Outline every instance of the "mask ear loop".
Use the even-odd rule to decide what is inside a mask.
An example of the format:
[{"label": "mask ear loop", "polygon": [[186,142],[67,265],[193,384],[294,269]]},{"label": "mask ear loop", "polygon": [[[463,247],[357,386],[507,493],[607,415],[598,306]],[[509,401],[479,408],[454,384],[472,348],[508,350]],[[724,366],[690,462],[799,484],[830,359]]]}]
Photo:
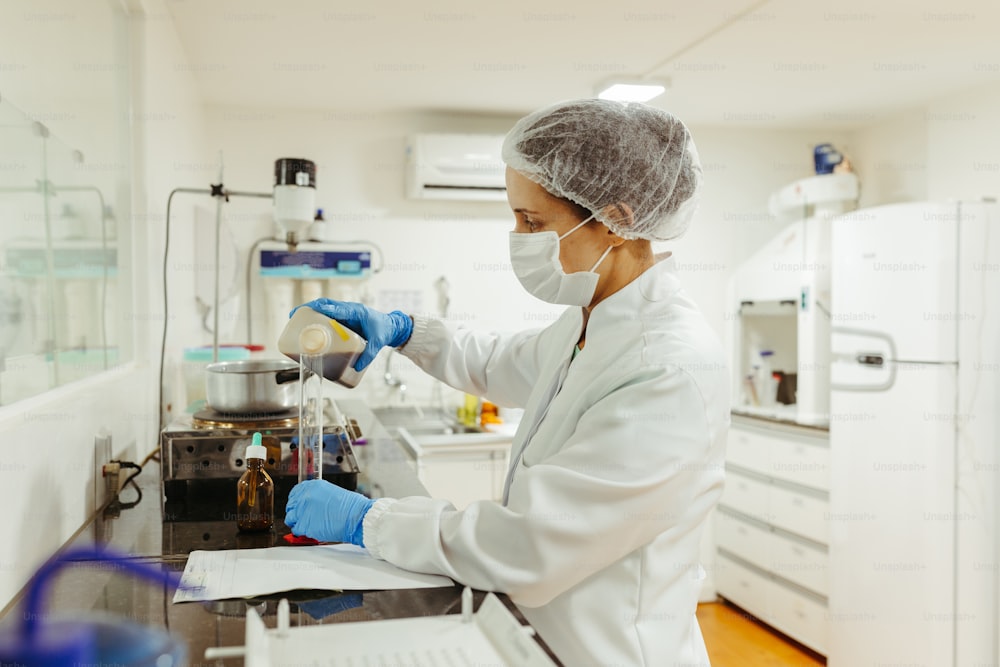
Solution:
[{"label": "mask ear loop", "polygon": [[614,248],[615,246],[609,245],[607,248],[590,270],[590,272],[594,272],[597,268]]},{"label": "mask ear loop", "polygon": [[582,221],[577,225],[562,235],[558,237],[560,241],[568,236],[591,220],[595,219],[595,215],[593,214]]}]

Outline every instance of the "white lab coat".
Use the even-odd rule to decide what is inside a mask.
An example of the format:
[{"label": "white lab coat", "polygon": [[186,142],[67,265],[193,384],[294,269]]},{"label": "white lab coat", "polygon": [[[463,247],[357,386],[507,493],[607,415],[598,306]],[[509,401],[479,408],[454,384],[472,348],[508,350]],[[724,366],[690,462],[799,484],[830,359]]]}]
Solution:
[{"label": "white lab coat", "polygon": [[566,666],[608,665],[664,667],[709,664],[695,612],[703,571],[699,563],[699,543],[708,515],[722,493],[725,436],[729,422],[728,374],[721,345],[693,303],[682,292],[670,257],[662,255],[654,267],[592,309],[584,349],[570,361],[582,327],[582,309],[570,308],[544,330],[507,335],[452,329],[442,322],[415,317],[413,335],[401,351],[433,376],[454,387],[503,405],[526,408],[513,444],[508,503],[479,501],[458,512],[448,501],[419,497],[378,500],[363,520],[364,543],[372,554],[409,570],[443,574],[478,589],[506,592]]}]

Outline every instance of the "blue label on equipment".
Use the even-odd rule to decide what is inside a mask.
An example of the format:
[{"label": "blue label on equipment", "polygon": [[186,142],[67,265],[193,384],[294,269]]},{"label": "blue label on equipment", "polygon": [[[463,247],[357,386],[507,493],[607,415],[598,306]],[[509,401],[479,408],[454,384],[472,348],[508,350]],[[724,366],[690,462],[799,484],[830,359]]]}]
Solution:
[{"label": "blue label on equipment", "polygon": [[295,252],[272,250],[262,250],[260,256],[260,275],[293,278],[324,278],[367,277],[371,268],[371,252],[325,251],[315,251],[303,250]]}]

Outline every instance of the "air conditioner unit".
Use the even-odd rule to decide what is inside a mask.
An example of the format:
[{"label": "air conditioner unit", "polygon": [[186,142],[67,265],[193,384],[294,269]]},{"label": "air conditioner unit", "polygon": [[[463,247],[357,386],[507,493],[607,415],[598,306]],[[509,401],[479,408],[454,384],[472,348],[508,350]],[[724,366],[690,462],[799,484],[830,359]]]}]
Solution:
[{"label": "air conditioner unit", "polygon": [[503,135],[465,134],[418,134],[407,138],[406,155],[406,181],[407,197],[415,199],[435,199],[506,201],[505,166],[501,158]]}]

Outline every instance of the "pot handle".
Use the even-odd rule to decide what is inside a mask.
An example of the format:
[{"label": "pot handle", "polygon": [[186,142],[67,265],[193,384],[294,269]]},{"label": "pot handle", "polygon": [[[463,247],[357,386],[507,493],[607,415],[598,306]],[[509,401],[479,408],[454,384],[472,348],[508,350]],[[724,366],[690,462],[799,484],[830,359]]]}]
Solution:
[{"label": "pot handle", "polygon": [[[276,384],[283,384],[300,380],[300,373],[299,369],[285,369],[287,370],[276,371],[275,376]],[[308,377],[313,372],[308,369],[304,369]]]}]

